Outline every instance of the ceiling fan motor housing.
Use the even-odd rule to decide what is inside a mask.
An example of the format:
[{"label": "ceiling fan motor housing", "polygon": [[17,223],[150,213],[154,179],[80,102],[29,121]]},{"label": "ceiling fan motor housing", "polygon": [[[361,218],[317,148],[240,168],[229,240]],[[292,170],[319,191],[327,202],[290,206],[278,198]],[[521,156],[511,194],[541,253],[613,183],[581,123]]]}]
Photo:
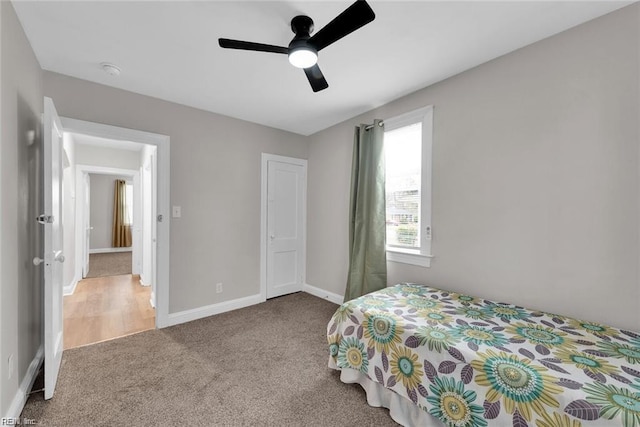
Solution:
[{"label": "ceiling fan motor housing", "polygon": [[303,15],[298,15],[292,19],[291,23],[291,27],[292,31],[296,34],[296,38],[301,38],[306,36],[307,40],[309,38],[311,33],[314,29],[314,25],[313,21],[310,17]]},{"label": "ceiling fan motor housing", "polygon": [[301,68],[307,68],[316,64],[317,58],[317,50],[313,45],[308,42],[310,35],[314,28],[313,20],[309,16],[300,15],[293,18],[291,22],[292,31],[296,34],[295,36],[288,46],[290,63],[295,66]]}]

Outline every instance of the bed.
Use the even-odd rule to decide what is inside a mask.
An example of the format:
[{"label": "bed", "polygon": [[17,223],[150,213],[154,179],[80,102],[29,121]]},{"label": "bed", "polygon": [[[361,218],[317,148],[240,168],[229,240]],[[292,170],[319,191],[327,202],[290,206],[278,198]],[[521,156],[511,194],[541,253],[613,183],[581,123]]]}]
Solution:
[{"label": "bed", "polygon": [[341,381],[348,383],[358,383],[365,389],[369,405],[388,407],[393,420],[404,425],[473,427],[486,426],[552,427],[605,426],[640,427],[640,333],[496,302],[416,284],[403,283],[358,298],[341,305],[328,323],[329,367],[340,371]]}]

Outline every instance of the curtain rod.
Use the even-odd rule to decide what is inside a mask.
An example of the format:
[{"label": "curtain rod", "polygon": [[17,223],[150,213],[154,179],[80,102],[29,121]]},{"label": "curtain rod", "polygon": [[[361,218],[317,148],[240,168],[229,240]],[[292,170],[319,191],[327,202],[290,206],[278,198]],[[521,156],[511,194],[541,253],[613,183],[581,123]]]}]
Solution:
[{"label": "curtain rod", "polygon": [[[375,126],[373,124],[365,126],[365,130],[369,130],[373,128]],[[381,121],[379,122],[379,126],[383,126],[385,122]]]}]

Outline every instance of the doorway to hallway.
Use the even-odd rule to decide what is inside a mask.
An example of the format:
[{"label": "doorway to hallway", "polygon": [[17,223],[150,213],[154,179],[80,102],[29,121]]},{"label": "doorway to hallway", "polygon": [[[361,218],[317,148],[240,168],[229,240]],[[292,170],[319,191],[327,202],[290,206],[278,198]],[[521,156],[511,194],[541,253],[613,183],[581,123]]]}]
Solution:
[{"label": "doorway to hallway", "polygon": [[152,288],[139,285],[139,275],[128,275],[108,276],[84,279],[79,282],[73,294],[64,297],[63,307],[64,319],[64,350],[72,348],[104,341],[155,328],[155,311],[149,303]]}]

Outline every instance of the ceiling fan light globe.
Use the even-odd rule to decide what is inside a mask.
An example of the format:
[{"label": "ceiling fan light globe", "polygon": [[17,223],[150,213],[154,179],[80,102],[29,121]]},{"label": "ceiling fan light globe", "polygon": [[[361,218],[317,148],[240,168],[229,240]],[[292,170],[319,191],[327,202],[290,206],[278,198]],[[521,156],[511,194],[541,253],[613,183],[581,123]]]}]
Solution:
[{"label": "ceiling fan light globe", "polygon": [[310,49],[304,48],[300,48],[295,50],[290,51],[288,58],[290,63],[294,66],[298,68],[307,68],[311,67],[317,63],[317,53]]}]

